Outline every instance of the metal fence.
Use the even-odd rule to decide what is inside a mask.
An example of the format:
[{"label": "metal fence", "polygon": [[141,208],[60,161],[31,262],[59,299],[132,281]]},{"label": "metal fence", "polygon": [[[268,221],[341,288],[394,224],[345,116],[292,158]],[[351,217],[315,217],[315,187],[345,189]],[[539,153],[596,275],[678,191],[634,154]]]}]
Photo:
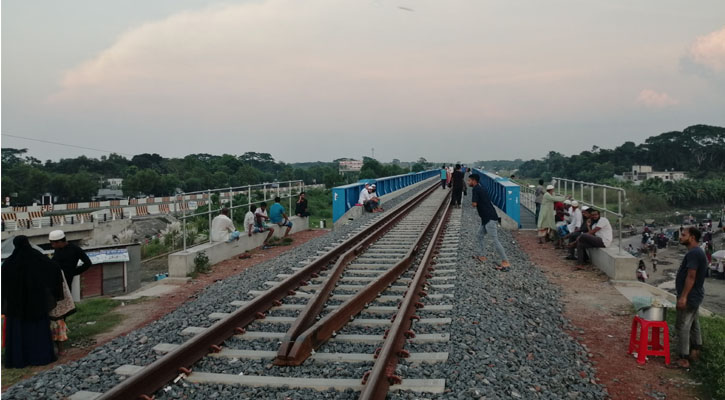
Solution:
[{"label": "metal fence", "polygon": [[[294,211],[293,206],[293,198],[297,196],[304,191],[304,182],[300,180],[269,183],[236,187],[213,189],[203,191],[181,193],[175,196],[174,211],[183,214],[177,218],[182,221],[183,250],[187,250],[187,220],[206,215],[208,219],[209,230],[208,241],[212,242],[211,227],[213,214],[217,214],[225,207],[230,209],[230,218],[234,219],[234,210],[243,207],[247,210],[253,204],[279,197],[288,200],[287,215],[292,215]],[[187,203],[196,195],[201,195],[201,200],[207,202],[208,207],[206,211],[187,213],[190,208]],[[239,204],[234,204],[234,197],[238,195],[246,196],[246,202]],[[219,195],[219,207],[215,209],[212,199],[214,194]],[[262,191],[262,198],[254,200],[253,194]]]},{"label": "metal fence", "polygon": [[619,253],[622,254],[622,220],[624,216],[623,209],[623,204],[626,200],[626,191],[622,188],[562,178],[554,177],[553,182],[556,187],[556,193],[563,195],[570,195],[582,204],[595,208],[606,214],[608,213],[616,217],[618,221]]}]

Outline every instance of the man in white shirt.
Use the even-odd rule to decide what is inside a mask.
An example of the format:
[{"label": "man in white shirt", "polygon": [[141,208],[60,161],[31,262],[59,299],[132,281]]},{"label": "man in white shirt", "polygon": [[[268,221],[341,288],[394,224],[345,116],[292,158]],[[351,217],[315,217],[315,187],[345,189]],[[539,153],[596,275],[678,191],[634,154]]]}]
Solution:
[{"label": "man in white shirt", "polygon": [[570,214],[570,222],[568,228],[570,234],[579,231],[583,222],[582,217],[583,219],[582,213],[579,207],[579,202],[575,200],[571,202],[571,208],[569,212]]},{"label": "man in white shirt", "polygon": [[[254,233],[262,233],[266,231],[270,232],[265,240],[263,248],[267,248],[269,245],[269,241],[272,237],[274,232],[274,228],[266,224],[266,222],[269,218],[266,209],[266,203],[262,202],[259,206],[254,212],[254,227],[252,231]],[[250,209],[251,212],[251,206]]]},{"label": "man in white shirt", "polygon": [[380,212],[384,210],[379,207],[380,200],[375,193],[376,187],[375,183],[370,185],[366,185],[366,188],[361,192],[359,200],[359,204],[362,204],[365,210],[369,212]]},{"label": "man in white shirt", "polygon": [[258,226],[256,222],[256,216],[255,214],[256,208],[254,205],[250,205],[249,211],[245,214],[244,225],[246,231],[249,237],[251,237],[253,233],[261,233],[266,230],[269,232],[265,240],[264,244],[267,245],[273,234],[274,229],[270,227],[265,227],[265,224],[260,225]]},{"label": "man in white shirt", "polygon": [[231,242],[239,239],[239,233],[235,228],[233,222],[229,217],[230,211],[226,207],[221,210],[221,214],[217,216],[212,220],[211,233],[211,241],[214,242],[223,242],[221,241]]},{"label": "man in white shirt", "polygon": [[602,248],[607,247],[611,244],[613,237],[613,232],[612,227],[607,218],[600,216],[599,210],[591,209],[590,213],[591,227],[590,231],[579,236],[577,240],[577,256],[578,260],[576,269],[584,269],[585,253],[586,249],[591,248]]}]

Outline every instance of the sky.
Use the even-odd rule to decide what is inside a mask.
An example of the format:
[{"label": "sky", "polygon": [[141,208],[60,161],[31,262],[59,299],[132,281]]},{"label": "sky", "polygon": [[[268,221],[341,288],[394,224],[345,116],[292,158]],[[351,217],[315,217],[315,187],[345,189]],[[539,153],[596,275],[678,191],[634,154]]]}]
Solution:
[{"label": "sky", "polygon": [[[278,160],[294,162],[368,156],[373,152],[378,160],[476,160],[542,158],[552,149],[568,155],[596,146],[607,148],[696,124],[725,125],[725,1],[639,0],[582,1],[578,0],[304,0],[211,1],[207,0],[102,1],[94,0],[6,0],[2,2],[2,147],[28,148],[30,155],[42,160],[88,155],[156,153],[172,158],[192,153],[239,154],[250,151],[271,153]],[[98,151],[23,140],[7,134],[102,150]]]}]

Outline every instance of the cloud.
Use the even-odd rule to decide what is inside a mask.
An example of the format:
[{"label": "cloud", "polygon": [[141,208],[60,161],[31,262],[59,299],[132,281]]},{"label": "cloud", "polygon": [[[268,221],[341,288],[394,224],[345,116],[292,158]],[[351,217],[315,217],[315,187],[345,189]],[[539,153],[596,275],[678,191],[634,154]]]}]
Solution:
[{"label": "cloud", "polygon": [[689,60],[693,63],[706,68],[715,73],[725,72],[725,28],[698,37],[690,47],[688,53]]},{"label": "cloud", "polygon": [[654,90],[650,89],[642,89],[636,99],[637,103],[650,108],[664,108],[676,105],[680,102],[668,94],[664,92],[658,92]]},{"label": "cloud", "polygon": [[[236,124],[269,131],[271,125],[280,126],[283,114],[291,125],[317,131],[334,121],[339,126],[357,126],[370,123],[371,118],[393,127],[422,125],[422,117],[444,126],[451,122],[512,121],[532,113],[530,103],[543,115],[553,110],[549,94],[573,80],[590,80],[591,73],[581,66],[551,62],[551,48],[547,52],[530,43],[525,35],[510,40],[510,45],[521,49],[507,57],[491,55],[500,42],[490,32],[486,12],[472,12],[467,1],[450,0],[454,5],[426,1],[414,14],[371,2],[269,0],[262,2],[234,4],[181,13],[128,30],[102,52],[63,74],[58,91],[49,97],[49,105],[59,110],[104,110],[126,116],[204,120],[211,124]],[[450,23],[468,28],[451,31]],[[580,102],[571,96],[559,101]],[[486,5],[475,5],[483,11]]]}]

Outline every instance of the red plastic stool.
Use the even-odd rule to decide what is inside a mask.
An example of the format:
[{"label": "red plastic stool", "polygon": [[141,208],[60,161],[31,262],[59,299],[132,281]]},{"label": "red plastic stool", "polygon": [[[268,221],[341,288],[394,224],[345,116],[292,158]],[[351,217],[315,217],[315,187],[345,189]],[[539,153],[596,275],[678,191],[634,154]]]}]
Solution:
[{"label": "red plastic stool", "polygon": [[[666,365],[670,365],[669,329],[666,321],[651,321],[635,316],[632,322],[630,337],[628,354],[632,354],[636,350],[638,354],[637,361],[640,364],[646,364],[646,356],[650,355],[655,356],[664,356]],[[662,329],[663,333],[663,344],[660,344],[660,335]],[[648,338],[651,330],[651,340]],[[639,336],[638,333],[638,325],[639,327]]]}]

